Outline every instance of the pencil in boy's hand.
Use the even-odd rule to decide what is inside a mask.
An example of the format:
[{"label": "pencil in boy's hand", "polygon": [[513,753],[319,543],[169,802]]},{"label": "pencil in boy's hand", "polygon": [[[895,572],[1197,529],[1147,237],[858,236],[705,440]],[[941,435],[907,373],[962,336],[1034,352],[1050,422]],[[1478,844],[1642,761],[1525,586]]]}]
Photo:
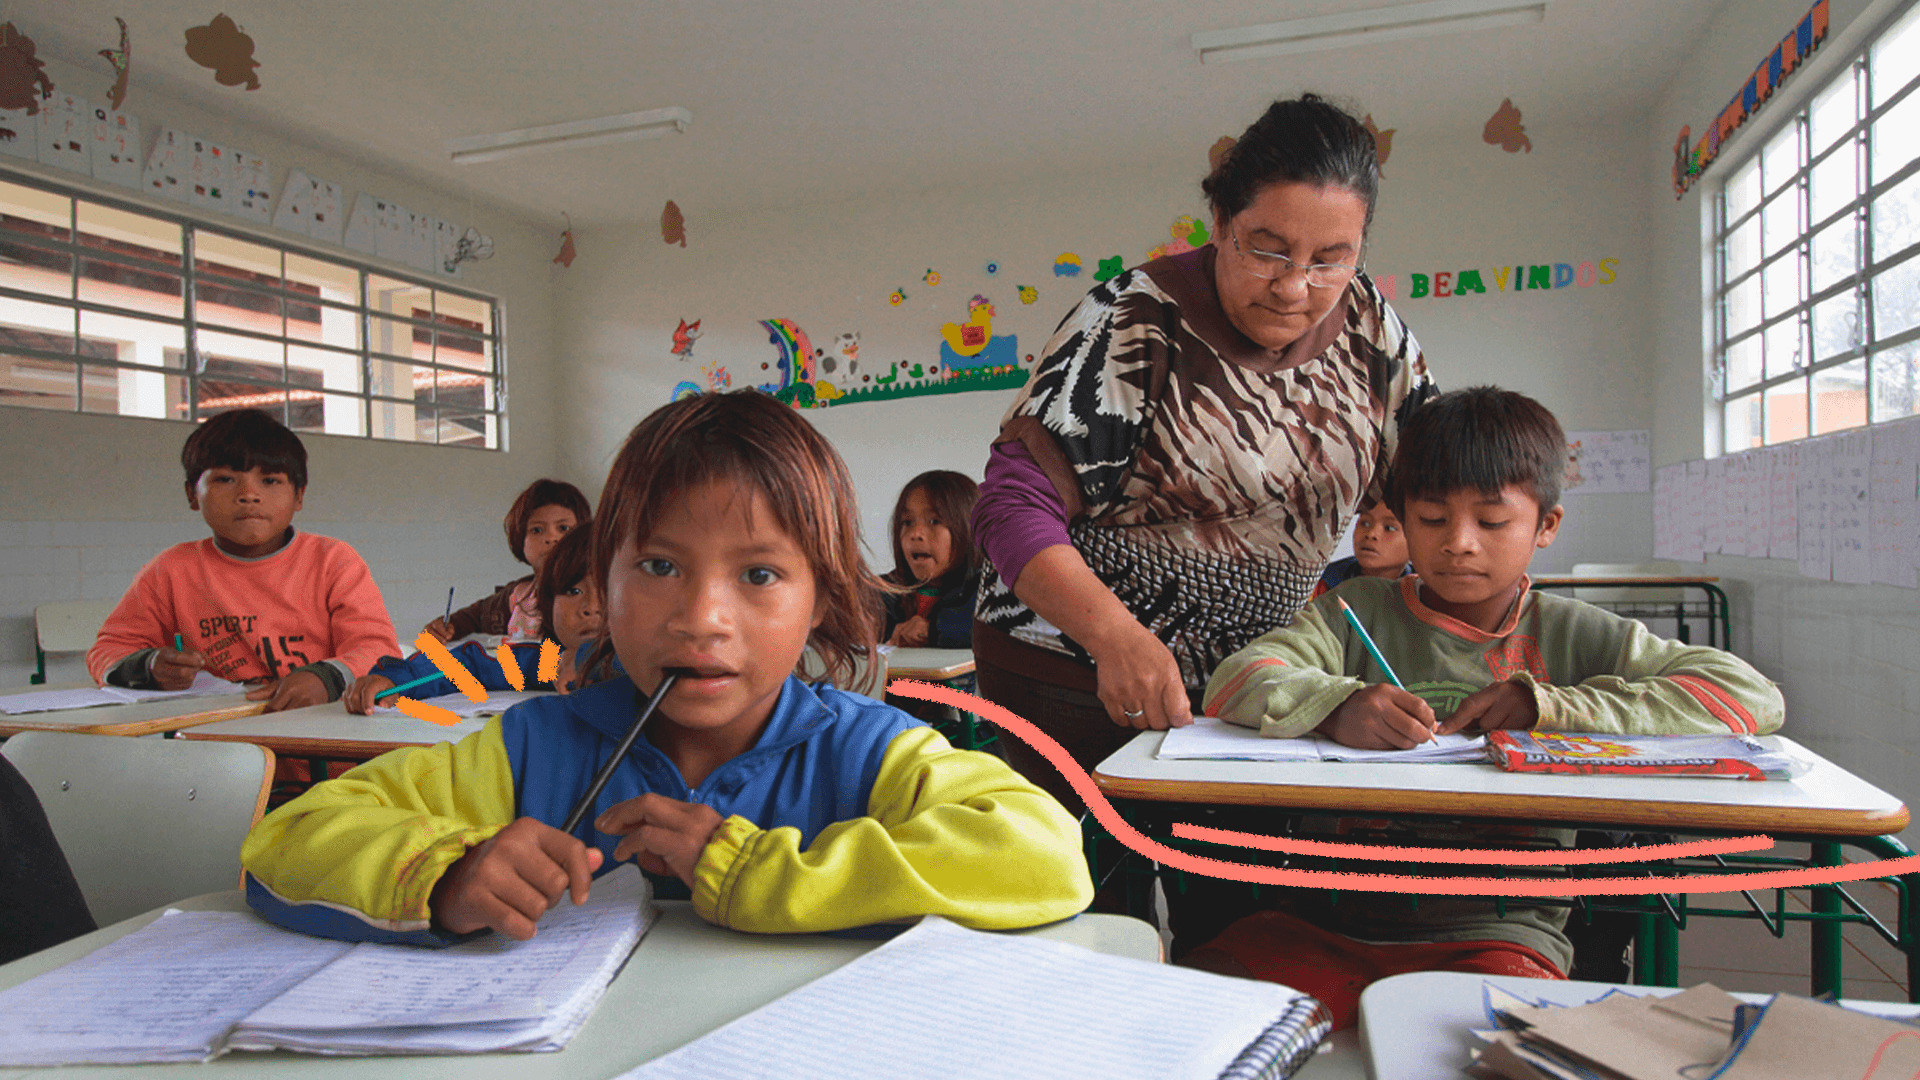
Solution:
[{"label": "pencil in boy's hand", "polygon": [[455,587],[450,587],[447,601],[445,614],[442,619],[450,624],[450,620],[455,591]]},{"label": "pencil in boy's hand", "polygon": [[1355,631],[1366,650],[1386,674],[1389,680],[1397,687],[1404,690],[1404,685],[1375,644],[1370,635],[1343,598],[1335,597],[1337,603],[1348,622]]},{"label": "pencil in boy's hand", "polygon": [[442,674],[437,671],[432,673],[389,688],[376,694],[373,700],[378,701],[383,698],[398,694],[418,686],[443,678]]},{"label": "pencil in boy's hand", "polygon": [[571,835],[590,810],[621,761],[625,758],[640,734],[644,725],[683,672],[680,668],[668,668],[663,671],[660,683],[618,745],[597,773],[560,828],[562,832]]},{"label": "pencil in boy's hand", "polygon": [[185,653],[183,635],[177,632],[174,636],[174,648],[176,652]]}]

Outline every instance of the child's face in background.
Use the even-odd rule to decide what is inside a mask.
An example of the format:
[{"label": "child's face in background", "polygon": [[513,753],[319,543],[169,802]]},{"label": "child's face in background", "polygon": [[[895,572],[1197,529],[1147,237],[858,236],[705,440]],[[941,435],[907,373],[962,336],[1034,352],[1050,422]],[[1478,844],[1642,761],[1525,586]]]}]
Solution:
[{"label": "child's face in background", "polygon": [[189,505],[200,512],[222,550],[237,557],[256,558],[278,550],[295,513],[303,507],[303,489],[296,488],[283,472],[264,472],[258,467],[243,471],[220,467],[205,469],[188,493]]},{"label": "child's face in background", "polygon": [[1398,518],[1384,504],[1377,504],[1360,512],[1357,518],[1353,538],[1355,556],[1362,573],[1370,576],[1399,577],[1407,562],[1408,545]]},{"label": "child's face in background", "polygon": [[551,549],[578,524],[572,510],[556,505],[548,505],[536,509],[530,514],[522,550],[527,562],[537,575]]},{"label": "child's face in background", "polygon": [[562,646],[571,651],[583,642],[600,636],[605,628],[603,605],[599,593],[590,580],[582,580],[556,594],[552,602],[554,621],[552,632]]},{"label": "child's face in background", "polygon": [[1543,512],[1534,497],[1520,486],[1506,485],[1495,497],[1470,487],[1439,496],[1407,499],[1404,528],[1410,558],[1420,578],[1425,601],[1437,610],[1488,631],[1495,629],[1513,602],[1515,587],[1528,568],[1533,552],[1551,545],[1564,512],[1557,506]]},{"label": "child's face in background", "polygon": [[916,488],[905,496],[897,525],[899,540],[909,568],[919,583],[936,580],[948,572],[953,564],[953,536],[946,523],[940,520],[924,491]]},{"label": "child's face in background", "polygon": [[753,744],[771,713],[787,676],[795,669],[812,630],[822,619],[807,553],[780,526],[768,501],[751,487],[718,481],[687,491],[663,513],[643,545],[628,538],[614,552],[608,570],[607,627],[622,665],[643,692],[652,693],[666,667],[686,668],[660,708],[671,725],[736,754]]}]

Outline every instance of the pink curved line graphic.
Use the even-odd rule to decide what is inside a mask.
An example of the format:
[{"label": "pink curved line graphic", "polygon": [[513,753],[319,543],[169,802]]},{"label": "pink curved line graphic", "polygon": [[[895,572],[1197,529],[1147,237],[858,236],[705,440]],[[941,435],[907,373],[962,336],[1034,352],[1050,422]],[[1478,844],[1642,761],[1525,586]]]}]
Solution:
[{"label": "pink curved line graphic", "polygon": [[[1725,892],[1820,885],[1891,876],[1920,869],[1920,854],[1866,863],[1723,875],[1573,879],[1549,879],[1391,875],[1303,870],[1235,863],[1182,852],[1146,836],[1122,818],[1088,775],[1057,742],[1026,720],[999,705],[949,687],[902,679],[889,683],[887,693],[949,705],[989,720],[1030,745],[1061,772],[1107,832],[1129,849],[1153,861],[1202,876],[1260,884],[1404,894],[1521,897],[1612,896]],[[1371,858],[1377,849],[1353,844],[1352,857]]]},{"label": "pink curved line graphic", "polygon": [[1644,846],[1627,849],[1535,850],[1460,849],[1349,844],[1278,837],[1200,826],[1182,822],[1171,825],[1173,835],[1180,838],[1293,854],[1431,863],[1494,865],[1531,865],[1552,866],[1628,863],[1772,849],[1775,841],[1770,836],[1756,835]]},{"label": "pink curved line graphic", "polygon": [[[1887,1038],[1877,1047],[1861,1080],[1872,1080],[1879,1069],[1883,1059],[1896,1044],[1911,1041],[1920,1041],[1920,1034],[1909,1032],[1898,1032]],[[1920,1070],[1916,1070],[1912,1075],[1911,1080],[1920,1080]]]}]

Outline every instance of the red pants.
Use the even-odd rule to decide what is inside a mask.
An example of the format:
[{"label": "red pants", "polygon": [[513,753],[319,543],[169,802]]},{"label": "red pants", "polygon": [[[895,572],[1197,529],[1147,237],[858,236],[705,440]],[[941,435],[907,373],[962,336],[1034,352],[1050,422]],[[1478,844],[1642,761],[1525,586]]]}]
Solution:
[{"label": "red pants", "polygon": [[1564,980],[1566,976],[1533,949],[1506,941],[1487,941],[1367,944],[1321,928],[1299,918],[1278,911],[1263,911],[1243,918],[1181,960],[1183,964],[1280,983],[1316,997],[1331,1009],[1336,1031],[1356,1024],[1360,993],[1374,980],[1415,971],[1440,970]]}]

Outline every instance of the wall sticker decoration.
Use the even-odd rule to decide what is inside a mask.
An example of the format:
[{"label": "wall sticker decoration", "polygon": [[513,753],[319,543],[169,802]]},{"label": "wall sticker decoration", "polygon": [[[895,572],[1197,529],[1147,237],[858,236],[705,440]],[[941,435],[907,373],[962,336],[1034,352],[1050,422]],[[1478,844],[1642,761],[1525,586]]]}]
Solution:
[{"label": "wall sticker decoration", "polygon": [[1692,135],[1690,126],[1682,126],[1673,148],[1672,180],[1676,199],[1684,195],[1717,157],[1722,146],[1827,37],[1829,28],[1829,0],[1818,0],[1799,21],[1762,60],[1696,142],[1689,146]]},{"label": "wall sticker decoration", "polygon": [[1483,139],[1486,143],[1499,146],[1508,153],[1531,152],[1532,146],[1523,126],[1521,111],[1507,97],[1483,128]]},{"label": "wall sticker decoration", "polygon": [[248,91],[260,89],[261,84],[257,71],[261,64],[254,58],[255,41],[228,16],[223,13],[215,16],[207,25],[189,28],[185,33],[185,48],[187,56],[197,64],[213,70],[216,82],[226,86],[244,86]]}]

